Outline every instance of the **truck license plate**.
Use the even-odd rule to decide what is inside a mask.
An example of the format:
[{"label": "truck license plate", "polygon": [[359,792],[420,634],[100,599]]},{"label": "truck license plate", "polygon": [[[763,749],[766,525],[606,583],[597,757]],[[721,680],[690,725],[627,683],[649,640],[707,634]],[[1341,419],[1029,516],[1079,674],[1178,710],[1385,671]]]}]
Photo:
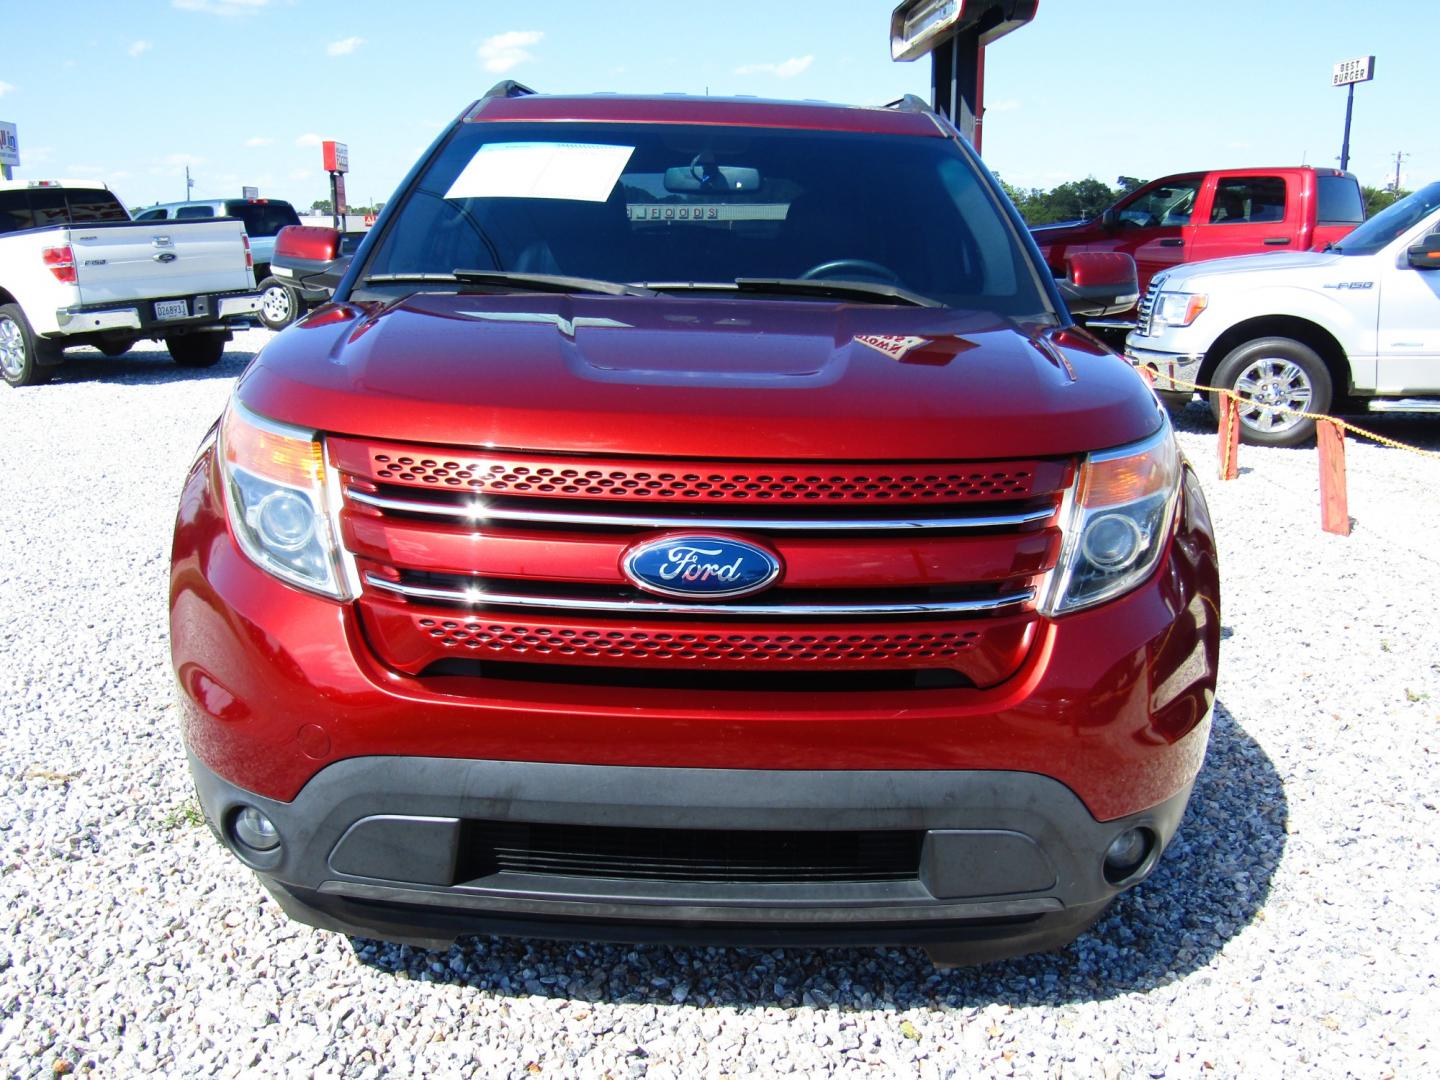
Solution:
[{"label": "truck license plate", "polygon": [[159,301],[154,304],[156,320],[163,320],[185,318],[189,316],[188,304],[185,299],[175,300]]}]

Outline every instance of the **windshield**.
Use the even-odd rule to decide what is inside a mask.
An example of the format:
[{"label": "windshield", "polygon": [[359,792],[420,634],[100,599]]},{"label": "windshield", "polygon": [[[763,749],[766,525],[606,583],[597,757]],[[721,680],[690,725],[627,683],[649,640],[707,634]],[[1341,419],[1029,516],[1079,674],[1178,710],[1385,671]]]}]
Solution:
[{"label": "windshield", "polygon": [[462,270],[558,275],[681,289],[707,284],[729,287],[746,278],[852,281],[891,286],[953,306],[983,309],[1019,318],[1049,317],[1047,298],[1013,228],[982,178],[951,140],[942,138],[670,124],[469,123],[460,125],[440,154],[406,195],[361,276],[447,274]]},{"label": "windshield", "polygon": [[1373,255],[1412,228],[1440,206],[1440,181],[1436,181],[1396,202],[1349,233],[1331,249],[1347,255]]}]

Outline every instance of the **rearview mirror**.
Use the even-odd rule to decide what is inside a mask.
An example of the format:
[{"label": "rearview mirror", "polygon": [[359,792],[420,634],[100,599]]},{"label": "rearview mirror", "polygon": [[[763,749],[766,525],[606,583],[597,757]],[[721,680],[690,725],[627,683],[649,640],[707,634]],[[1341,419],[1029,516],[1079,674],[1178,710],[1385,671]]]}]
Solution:
[{"label": "rearview mirror", "polygon": [[708,192],[717,194],[728,192],[753,192],[760,188],[760,173],[754,168],[731,166],[717,166],[698,162],[689,166],[668,168],[665,173],[664,184],[666,191],[677,193]]},{"label": "rearview mirror", "polygon": [[1123,312],[1134,306],[1139,299],[1138,278],[1135,262],[1129,254],[1115,252],[1078,252],[1066,257],[1067,277],[1056,281],[1072,315],[1099,317]]},{"label": "rearview mirror", "polygon": [[1418,243],[1408,248],[1407,255],[1408,265],[1415,269],[1426,270],[1435,270],[1440,269],[1440,232],[1435,232],[1427,235]]}]

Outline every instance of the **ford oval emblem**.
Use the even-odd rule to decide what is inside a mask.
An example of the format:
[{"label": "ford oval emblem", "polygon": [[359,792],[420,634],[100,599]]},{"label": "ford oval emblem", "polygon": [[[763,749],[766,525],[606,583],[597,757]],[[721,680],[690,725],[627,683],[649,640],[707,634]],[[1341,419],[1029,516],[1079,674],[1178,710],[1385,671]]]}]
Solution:
[{"label": "ford oval emblem", "polygon": [[763,548],[741,540],[705,535],[669,535],[639,544],[625,554],[622,565],[626,576],[641,589],[664,596],[700,600],[739,597],[760,591],[771,585],[780,575],[781,565],[778,557]]}]

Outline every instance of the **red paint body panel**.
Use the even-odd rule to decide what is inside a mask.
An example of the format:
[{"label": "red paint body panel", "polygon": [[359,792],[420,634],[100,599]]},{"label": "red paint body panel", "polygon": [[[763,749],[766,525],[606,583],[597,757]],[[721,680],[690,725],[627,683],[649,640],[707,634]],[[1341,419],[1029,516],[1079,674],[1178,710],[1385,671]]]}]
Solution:
[{"label": "red paint body panel", "polygon": [[[1071,330],[1019,328],[999,316],[963,311],[799,301],[423,293],[382,308],[323,308],[271,342],[240,382],[239,395],[258,414],[327,432],[387,440],[402,428],[407,442],[529,451],[710,460],[920,462],[1061,457],[1136,441],[1156,431],[1159,417],[1131,367],[1087,336]],[[913,336],[974,345],[942,364],[904,362],[854,340],[871,334]]]},{"label": "red paint body panel", "polygon": [[206,450],[186,481],[175,535],[171,595],[173,661],[179,679],[186,742],[201,761],[250,791],[289,800],[326,764],[354,756],[397,754],[546,762],[780,769],[1005,769],[1037,772],[1065,782],[1101,820],[1158,804],[1192,780],[1203,758],[1219,652],[1218,577],[1213,538],[1197,483],[1188,472],[1175,534],[1149,582],[1120,601],[1055,620],[1039,619],[1025,662],[1014,675],[991,689],[782,695],[738,690],[717,696],[678,691],[478,680],[464,677],[416,678],[383,666],[370,650],[353,608],[292,589],[255,567],[234,545],[219,501],[213,450]]}]

